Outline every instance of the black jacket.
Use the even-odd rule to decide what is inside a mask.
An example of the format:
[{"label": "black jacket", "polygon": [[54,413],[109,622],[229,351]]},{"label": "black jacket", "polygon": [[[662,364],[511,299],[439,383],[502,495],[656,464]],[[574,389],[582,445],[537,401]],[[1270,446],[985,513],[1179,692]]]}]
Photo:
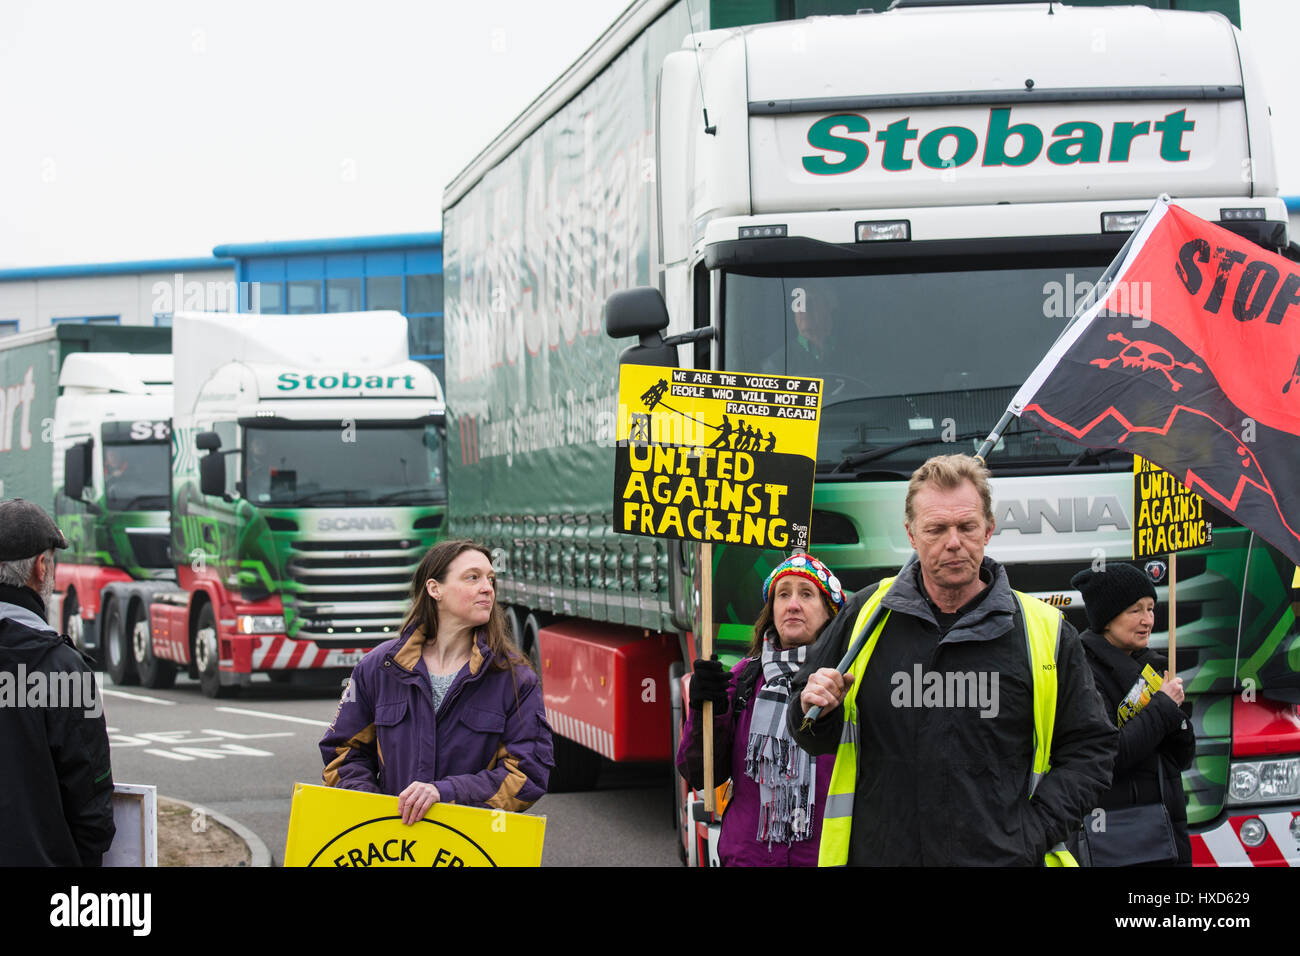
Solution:
[{"label": "black jacket", "polygon": [[[1119,741],[1112,786],[1099,800],[1098,806],[1107,810],[1163,801],[1173,825],[1180,863],[1191,864],[1191,852],[1181,771],[1191,766],[1195,749],[1195,739],[1190,720],[1190,703],[1185,702],[1181,708],[1167,694],[1156,693],[1145,707],[1119,729]],[[1115,724],[1120,703],[1134,686],[1144,665],[1149,664],[1158,675],[1167,669],[1167,658],[1149,648],[1131,655],[1113,646],[1102,636],[1086,630],[1081,638],[1098,690],[1102,695],[1109,720]],[[1161,793],[1158,760],[1163,760],[1164,789]]]},{"label": "black jacket", "polygon": [[[1034,749],[1030,669],[1021,611],[1001,566],[986,557],[980,575],[992,586],[941,636],[932,606],[920,589],[919,565],[913,559],[883,603],[891,612],[856,694],[860,724],[858,773],[848,863],[863,865],[1042,865],[1045,852],[1075,829],[1109,784],[1117,731],[1103,716],[1076,632],[1063,621],[1058,652],[1058,700],[1050,770],[1030,800],[1028,789]],[[838,706],[804,733],[799,695],[810,674],[819,667],[836,667],[847,649],[853,624],[873,587],[860,591],[818,639],[794,684],[788,720],[797,743],[815,755],[837,750],[844,710]],[[960,672],[983,675],[991,707],[961,706],[952,698],[937,706],[916,706],[916,696],[908,697],[917,669],[944,675],[945,685]]]},{"label": "black jacket", "polygon": [[98,866],[115,835],[112,811],[113,791],[106,726],[92,674],[75,648],[45,623],[43,603],[31,589],[0,586],[0,866]]}]

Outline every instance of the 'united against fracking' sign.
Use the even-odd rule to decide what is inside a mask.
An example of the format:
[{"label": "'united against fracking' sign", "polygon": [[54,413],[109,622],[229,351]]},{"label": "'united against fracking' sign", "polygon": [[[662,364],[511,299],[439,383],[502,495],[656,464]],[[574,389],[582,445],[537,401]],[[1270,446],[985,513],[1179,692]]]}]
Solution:
[{"label": "'united against fracking' sign", "polygon": [[1134,455],[1134,499],[1133,556],[1138,558],[1178,552],[1208,545],[1211,539],[1211,527],[1204,513],[1203,498],[1190,491],[1171,474],[1154,463]]},{"label": "'united against fracking' sign", "polygon": [[620,368],[614,507],[617,532],[719,543],[730,543],[780,550],[808,547],[813,485],[823,380],[767,374],[625,365]]}]

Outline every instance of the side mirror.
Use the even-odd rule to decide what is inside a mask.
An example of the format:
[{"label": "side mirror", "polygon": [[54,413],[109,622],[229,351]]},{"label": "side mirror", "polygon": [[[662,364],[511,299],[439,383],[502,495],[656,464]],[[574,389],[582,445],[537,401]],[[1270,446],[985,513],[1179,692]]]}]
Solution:
[{"label": "side mirror", "polygon": [[605,331],[612,339],[637,335],[640,343],[627,349],[620,355],[619,363],[673,367],[678,367],[679,361],[676,345],[666,343],[661,333],[670,323],[664,299],[658,290],[647,286],[618,291],[607,298],[604,308]]},{"label": "side mirror", "polygon": [[199,451],[205,451],[210,452],[219,450],[221,446],[221,438],[216,432],[211,431],[197,433],[195,440],[196,446]]},{"label": "side mirror", "polygon": [[227,493],[226,484],[226,465],[224,456],[217,454],[209,454],[200,459],[200,489],[203,495],[225,498]]},{"label": "side mirror", "polygon": [[604,308],[604,316],[607,335],[614,338],[633,336],[656,336],[669,326],[669,318],[664,300],[658,289],[651,287],[638,287],[616,292],[607,298]]},{"label": "side mirror", "polygon": [[90,470],[92,443],[89,441],[80,443],[69,448],[65,452],[64,469],[64,494],[73,499],[81,499],[85,489]]}]

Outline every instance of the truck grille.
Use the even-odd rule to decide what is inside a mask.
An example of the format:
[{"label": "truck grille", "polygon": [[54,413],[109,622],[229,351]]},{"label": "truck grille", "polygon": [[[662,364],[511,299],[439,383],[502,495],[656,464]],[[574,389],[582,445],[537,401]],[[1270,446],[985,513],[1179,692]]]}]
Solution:
[{"label": "truck grille", "polygon": [[395,539],[294,541],[286,569],[302,625],[296,636],[310,638],[323,647],[351,647],[396,638],[408,605],[409,584],[425,550],[420,540]]},{"label": "truck grille", "polygon": [[130,528],[126,530],[136,564],[140,567],[158,569],[170,568],[172,564],[170,554],[170,530],[166,528],[156,529],[140,529]]}]

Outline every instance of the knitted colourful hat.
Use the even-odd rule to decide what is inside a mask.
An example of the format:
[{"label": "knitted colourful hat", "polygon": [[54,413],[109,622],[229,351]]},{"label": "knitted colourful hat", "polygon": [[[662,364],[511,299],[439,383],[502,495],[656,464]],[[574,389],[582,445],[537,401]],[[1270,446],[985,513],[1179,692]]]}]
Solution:
[{"label": "knitted colourful hat", "polygon": [[813,556],[805,554],[797,554],[785,560],[774,569],[765,580],[762,590],[762,600],[766,604],[771,586],[781,577],[792,574],[804,577],[813,582],[827,597],[836,613],[844,606],[845,598],[839,579],[821,562]]}]

